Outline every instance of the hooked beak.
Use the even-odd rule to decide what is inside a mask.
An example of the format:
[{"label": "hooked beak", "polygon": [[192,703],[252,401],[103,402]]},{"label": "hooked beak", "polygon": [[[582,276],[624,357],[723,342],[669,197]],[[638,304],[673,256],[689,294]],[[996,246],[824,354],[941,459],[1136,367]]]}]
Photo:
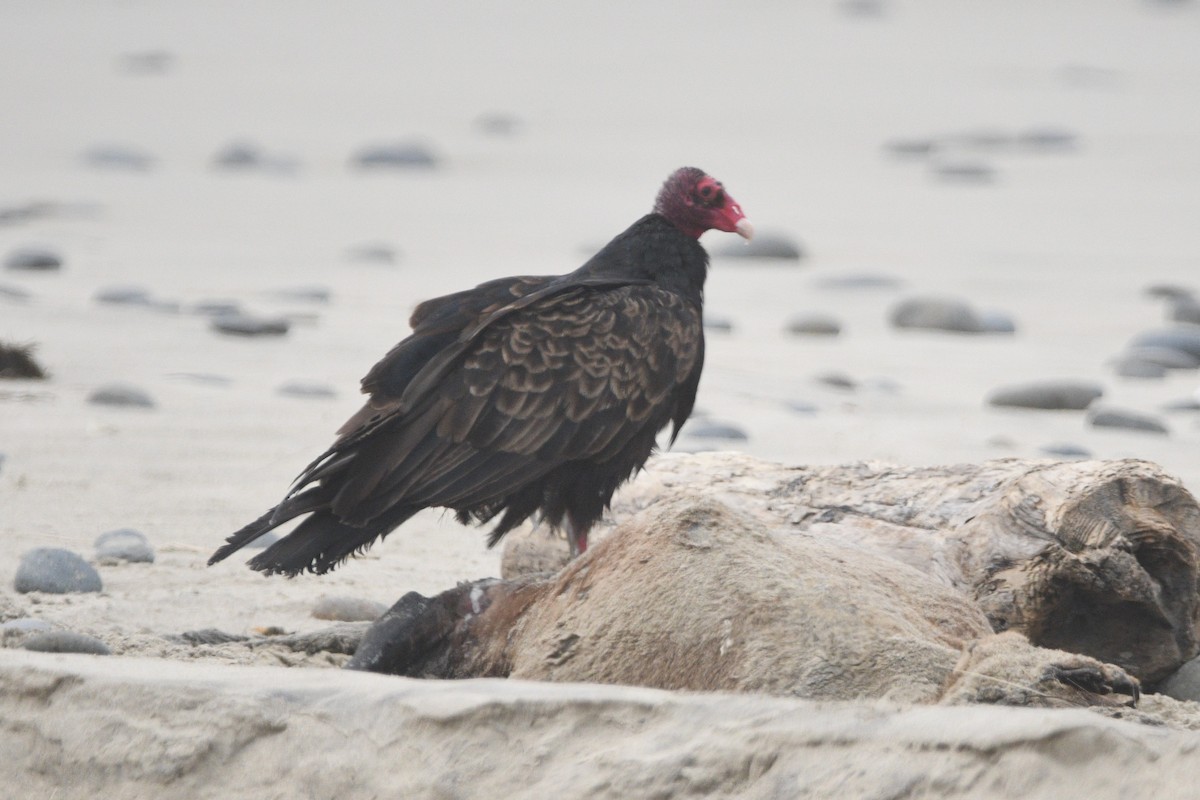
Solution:
[{"label": "hooked beak", "polygon": [[726,201],[723,207],[717,211],[716,228],[723,231],[736,233],[748,241],[753,237],[754,229],[752,224],[746,217],[739,205],[730,197],[726,194]]}]

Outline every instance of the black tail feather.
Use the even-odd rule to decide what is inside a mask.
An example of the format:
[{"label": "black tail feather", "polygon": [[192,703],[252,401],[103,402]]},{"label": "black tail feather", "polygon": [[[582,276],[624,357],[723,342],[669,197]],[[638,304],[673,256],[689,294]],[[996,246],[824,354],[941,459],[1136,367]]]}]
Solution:
[{"label": "black tail feather", "polygon": [[411,506],[394,509],[386,515],[363,526],[350,525],[337,519],[327,510],[313,513],[291,532],[250,560],[249,566],[268,575],[279,574],[294,577],[303,572],[322,574],[331,570],[353,555],[364,552],[378,539],[385,536],[417,512],[420,508]]},{"label": "black tail feather", "polygon": [[226,544],[213,553],[207,563],[210,566],[214,565],[259,537],[269,532],[278,523],[272,522],[277,510],[278,506],[271,509],[257,519],[233,534],[226,539]]}]

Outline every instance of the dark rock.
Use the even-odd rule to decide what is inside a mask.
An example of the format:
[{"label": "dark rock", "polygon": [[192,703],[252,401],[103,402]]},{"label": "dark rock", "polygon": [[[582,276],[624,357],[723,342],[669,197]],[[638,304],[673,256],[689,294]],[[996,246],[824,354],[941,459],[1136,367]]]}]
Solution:
[{"label": "dark rock", "polygon": [[111,651],[105,643],[94,637],[69,631],[52,630],[34,634],[25,639],[21,646],[27,650],[40,652],[61,653],[74,653],[98,655],[110,655]]},{"label": "dark rock", "polygon": [[433,169],[439,165],[440,159],[425,144],[413,143],[396,143],[367,146],[361,149],[354,155],[352,161],[355,166],[366,169]]},{"label": "dark rock", "polygon": [[1163,347],[1183,351],[1200,360],[1200,327],[1180,326],[1141,333],[1135,337],[1130,344],[1131,347]]},{"label": "dark rock", "polygon": [[393,264],[397,262],[398,256],[396,249],[386,244],[364,244],[352,248],[347,251],[347,259],[356,262],[384,264]]},{"label": "dark rock", "polygon": [[1097,384],[1079,381],[1048,381],[1001,388],[993,391],[986,402],[992,406],[1055,410],[1084,410],[1095,400],[1103,395],[1103,389]]},{"label": "dark rock", "polygon": [[337,394],[336,390],[326,384],[301,381],[290,381],[281,385],[277,390],[278,394],[291,397],[309,399],[324,399],[335,398]]},{"label": "dark rock", "polygon": [[209,326],[216,331],[224,334],[248,337],[271,336],[279,336],[286,335],[290,328],[290,323],[287,319],[279,318],[264,318],[241,314],[229,314],[214,317]]},{"label": "dark rock", "polygon": [[800,260],[803,255],[803,248],[791,237],[782,233],[767,231],[755,233],[754,239],[747,241],[729,241],[714,245],[710,249],[713,255],[724,258],[755,259]]},{"label": "dark rock", "polygon": [[135,172],[144,172],[152,168],[154,164],[154,158],[141,150],[123,145],[100,145],[87,150],[83,155],[83,162],[90,167]]},{"label": "dark rock", "polygon": [[18,593],[43,592],[59,594],[72,593],[99,592],[103,589],[99,573],[80,556],[67,550],[56,548],[37,548],[23,554],[14,581],[14,588]]},{"label": "dark rock", "polygon": [[879,274],[865,273],[858,274],[838,275],[824,277],[814,281],[814,287],[820,289],[851,290],[898,289],[903,287],[903,281],[892,276]]},{"label": "dark rock", "polygon": [[0,342],[0,379],[29,379],[40,380],[46,378],[46,373],[34,357],[35,345],[14,345]]},{"label": "dark rock", "polygon": [[94,296],[95,301],[102,304],[148,306],[154,303],[148,289],[134,286],[115,286],[99,290]]},{"label": "dark rock", "polygon": [[1142,379],[1162,379],[1167,375],[1168,369],[1160,364],[1130,356],[1125,356],[1114,360],[1113,365],[1114,371],[1119,377]]},{"label": "dark rock", "polygon": [[972,307],[962,300],[940,297],[918,297],[904,300],[893,308],[889,317],[891,325],[896,328],[930,330],[965,333],[981,333],[985,331],[984,323],[980,316]]},{"label": "dark rock", "polygon": [[318,599],[311,612],[312,617],[319,619],[344,622],[373,621],[386,612],[388,607],[384,604],[364,599],[344,596],[325,596]]},{"label": "dark rock", "polygon": [[748,441],[748,435],[740,428],[730,424],[704,419],[693,419],[686,426],[684,432],[688,437],[698,439],[719,439],[735,441]]},{"label": "dark rock", "polygon": [[116,407],[139,408],[151,409],[155,407],[155,403],[148,393],[137,387],[120,384],[109,384],[93,390],[87,397],[87,402],[92,404]]},{"label": "dark rock", "polygon": [[1159,685],[1158,691],[1177,700],[1195,702],[1200,701],[1200,656],[1184,663],[1174,674]]},{"label": "dark rock", "polygon": [[703,321],[703,326],[706,331],[721,333],[732,333],[734,326],[732,320],[722,317],[706,314]]},{"label": "dark rock", "polygon": [[1088,459],[1092,457],[1092,452],[1081,446],[1069,443],[1055,443],[1041,447],[1039,451],[1052,457],[1072,459]]},{"label": "dark rock", "polygon": [[7,269],[25,271],[50,271],[59,270],[62,266],[64,260],[56,253],[45,248],[27,247],[15,250],[9,253],[4,262]]},{"label": "dark rock", "polygon": [[841,324],[835,319],[828,315],[816,313],[795,316],[788,321],[785,328],[787,333],[799,336],[812,336],[831,337],[839,335],[841,331]]},{"label": "dark rock", "polygon": [[1149,415],[1127,410],[1108,408],[1096,408],[1089,411],[1087,421],[1094,427],[1116,428],[1160,434],[1168,434],[1169,430],[1163,423],[1156,418]]},{"label": "dark rock", "polygon": [[1170,300],[1184,300],[1195,299],[1195,292],[1190,288],[1178,284],[1161,283],[1148,286],[1144,289],[1144,294],[1152,298]]},{"label": "dark rock", "polygon": [[829,387],[841,390],[852,391],[858,387],[857,381],[844,373],[832,372],[818,375],[814,378],[817,382]]},{"label": "dark rock", "polygon": [[931,170],[936,178],[957,183],[965,183],[982,184],[991,183],[995,177],[995,172],[993,168],[981,162],[958,161],[954,162],[948,161],[932,165]]},{"label": "dark rock", "polygon": [[1200,302],[1193,298],[1173,299],[1169,303],[1167,316],[1170,321],[1200,325]]},{"label": "dark rock", "polygon": [[103,563],[127,562],[134,563],[153,563],[155,559],[155,551],[145,536],[136,530],[125,528],[106,532],[97,537],[94,543],[96,562]]},{"label": "dark rock", "polygon": [[1147,346],[1129,348],[1118,358],[1127,359],[1134,359],[1155,364],[1170,370],[1188,370],[1200,368],[1200,358],[1181,350],[1165,347]]},{"label": "dark rock", "polygon": [[929,156],[937,150],[938,144],[936,140],[929,138],[895,138],[884,143],[884,150],[892,156],[904,158],[921,158]]}]

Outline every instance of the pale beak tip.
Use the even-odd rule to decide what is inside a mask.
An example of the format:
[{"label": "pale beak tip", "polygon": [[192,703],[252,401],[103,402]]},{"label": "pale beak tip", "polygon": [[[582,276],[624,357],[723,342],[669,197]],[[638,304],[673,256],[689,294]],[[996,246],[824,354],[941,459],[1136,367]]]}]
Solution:
[{"label": "pale beak tip", "polygon": [[746,240],[748,241],[752,239],[754,234],[754,227],[748,219],[742,218],[736,223],[735,232]]}]

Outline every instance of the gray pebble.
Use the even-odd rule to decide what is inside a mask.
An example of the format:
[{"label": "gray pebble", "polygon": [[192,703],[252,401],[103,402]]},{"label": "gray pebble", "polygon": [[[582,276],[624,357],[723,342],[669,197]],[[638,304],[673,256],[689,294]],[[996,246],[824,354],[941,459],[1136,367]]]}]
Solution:
[{"label": "gray pebble", "polygon": [[22,617],[5,622],[0,625],[0,633],[32,634],[51,630],[52,626],[45,621],[34,618],[26,617]]},{"label": "gray pebble", "polygon": [[1162,379],[1167,375],[1168,369],[1161,364],[1131,356],[1123,356],[1112,362],[1115,374],[1124,378],[1147,379]]},{"label": "gray pebble", "polygon": [[1073,151],[1078,148],[1079,136],[1072,131],[1066,129],[1050,127],[1030,128],[1020,133],[1017,138],[1018,144],[1027,149],[1042,152],[1052,152],[1059,153]]},{"label": "gray pebble", "polygon": [[813,415],[819,412],[819,408],[815,404],[805,401],[793,400],[785,402],[785,407],[791,412],[804,415]]},{"label": "gray pebble", "polygon": [[522,121],[514,115],[502,112],[487,112],[477,117],[474,123],[475,130],[488,135],[508,137],[519,133],[523,127]]},{"label": "gray pebble", "polygon": [[703,326],[706,331],[721,333],[732,333],[734,326],[733,322],[729,318],[716,316],[710,314],[706,314],[703,321]]},{"label": "gray pebble", "polygon": [[329,304],[332,299],[332,292],[328,287],[320,286],[298,286],[273,290],[267,295],[277,300],[318,304]]},{"label": "gray pebble", "polygon": [[1169,434],[1169,429],[1155,417],[1137,412],[1120,409],[1108,408],[1096,408],[1089,411],[1087,421],[1094,427],[1116,428],[1160,434]]},{"label": "gray pebble", "polygon": [[63,263],[61,256],[51,250],[35,247],[26,247],[11,251],[4,261],[6,269],[25,271],[50,271],[59,270]]},{"label": "gray pebble", "polygon": [[311,612],[312,617],[319,619],[346,622],[373,621],[386,612],[388,607],[384,604],[364,599],[345,596],[325,596],[318,599]]},{"label": "gray pebble", "polygon": [[982,184],[991,183],[995,177],[995,172],[993,168],[981,162],[956,161],[958,162],[942,162],[932,166],[931,170],[935,177],[944,180],[959,183]]},{"label": "gray pebble", "polygon": [[253,168],[262,166],[266,159],[262,149],[256,144],[245,141],[235,141],[222,148],[213,158],[213,165],[218,168],[236,170]]},{"label": "gray pebble", "polygon": [[684,432],[689,437],[699,439],[721,439],[735,441],[746,441],[749,437],[742,429],[730,424],[703,419],[697,420],[693,419],[686,427]]},{"label": "gray pebble", "polygon": [[97,655],[110,655],[111,651],[105,643],[94,637],[69,631],[52,630],[34,634],[25,639],[21,646],[27,650],[40,652],[59,653],[77,653]]},{"label": "gray pebble", "polygon": [[284,383],[277,390],[278,394],[291,397],[309,399],[324,399],[335,398],[337,394],[336,390],[326,384],[294,380]]},{"label": "gray pebble", "polygon": [[1012,317],[1002,312],[988,310],[980,312],[978,316],[979,323],[981,327],[981,332],[985,333],[1010,334],[1016,332],[1016,324]]},{"label": "gray pebble", "polygon": [[1180,300],[1195,299],[1195,292],[1190,288],[1177,284],[1163,283],[1148,285],[1144,290],[1144,294],[1150,297],[1155,298],[1169,300]]},{"label": "gray pebble", "polygon": [[227,386],[232,385],[233,381],[230,377],[222,375],[210,373],[169,373],[167,377],[202,385],[213,386]]},{"label": "gray pebble", "polygon": [[431,169],[439,166],[439,159],[427,146],[417,143],[396,143],[368,146],[360,149],[351,160],[356,167],[368,169]]},{"label": "gray pebble", "polygon": [[787,333],[799,336],[827,336],[831,337],[839,335],[841,331],[841,325],[835,318],[824,314],[814,313],[799,315],[791,318],[786,324],[785,329]]},{"label": "gray pebble", "polygon": [[1193,298],[1185,298],[1170,301],[1167,314],[1169,321],[1200,325],[1200,302]]},{"label": "gray pebble", "polygon": [[1169,412],[1183,412],[1200,411],[1200,398],[1189,398],[1171,402],[1162,407],[1162,410]]},{"label": "gray pebble", "polygon": [[98,168],[140,172],[149,170],[154,164],[154,158],[146,153],[133,147],[121,145],[100,145],[87,150],[83,155],[83,162],[90,167]]},{"label": "gray pebble", "polygon": [[1181,326],[1145,332],[1135,337],[1131,343],[1130,347],[1164,347],[1182,351],[1200,359],[1200,327]]},{"label": "gray pebble", "polygon": [[18,593],[43,592],[58,594],[73,593],[100,592],[103,587],[99,573],[78,554],[59,548],[37,548],[24,554],[20,561],[14,581],[14,588]]},{"label": "gray pebble", "polygon": [[891,139],[885,142],[883,146],[886,152],[892,156],[902,158],[924,158],[935,152],[939,146],[938,142],[931,138],[924,138],[907,137]]},{"label": "gray pebble", "polygon": [[890,313],[890,324],[895,328],[930,330],[964,333],[981,333],[985,331],[984,323],[979,314],[966,302],[958,299],[942,297],[918,297],[905,300],[894,307]]},{"label": "gray pebble", "polygon": [[803,249],[793,238],[785,234],[769,232],[757,232],[751,241],[730,241],[715,245],[711,249],[712,254],[723,258],[797,260],[803,257]]},{"label": "gray pebble", "polygon": [[1103,389],[1097,384],[1079,381],[1048,381],[1000,388],[993,391],[986,401],[992,406],[1055,410],[1084,410],[1095,400],[1103,395]]},{"label": "gray pebble", "polygon": [[871,273],[827,276],[814,281],[814,286],[819,289],[852,290],[898,289],[903,287],[903,281],[893,276]]},{"label": "gray pebble", "polygon": [[831,372],[818,375],[814,378],[817,382],[829,387],[841,390],[851,391],[855,390],[858,386],[857,382],[852,378],[844,373],[836,372]]},{"label": "gray pebble", "polygon": [[242,307],[237,301],[221,299],[207,299],[196,302],[189,307],[189,312],[197,315],[210,317],[227,316],[234,316],[242,314]]},{"label": "gray pebble", "polygon": [[1082,459],[1087,459],[1092,457],[1092,452],[1081,446],[1069,443],[1056,443],[1043,446],[1040,448],[1040,452],[1052,456],[1061,458]]},{"label": "gray pebble", "polygon": [[1119,358],[1128,358],[1153,363],[1170,370],[1188,370],[1200,368],[1200,358],[1181,350],[1165,347],[1148,346],[1128,348]]},{"label": "gray pebble", "polygon": [[149,394],[143,390],[135,386],[120,384],[108,384],[92,391],[87,398],[87,402],[94,405],[101,405],[114,407],[141,408],[151,409],[155,407],[155,403]]},{"label": "gray pebble", "polygon": [[95,301],[102,304],[149,306],[153,301],[149,291],[143,287],[131,286],[115,286],[99,290],[94,296]]},{"label": "gray pebble", "polygon": [[106,532],[97,537],[94,543],[96,560],[101,563],[125,562],[136,563],[153,563],[155,559],[155,551],[144,534],[132,529],[124,528]]},{"label": "gray pebble", "polygon": [[398,259],[397,251],[391,246],[384,244],[364,244],[349,249],[346,255],[347,259],[355,262],[385,264],[395,264]]},{"label": "gray pebble", "polygon": [[16,303],[26,303],[32,298],[32,294],[28,291],[22,288],[12,286],[0,285],[0,300]]},{"label": "gray pebble", "polygon": [[287,319],[279,318],[264,318],[241,314],[230,314],[214,316],[209,327],[218,332],[230,335],[250,337],[287,335],[291,324]]}]

